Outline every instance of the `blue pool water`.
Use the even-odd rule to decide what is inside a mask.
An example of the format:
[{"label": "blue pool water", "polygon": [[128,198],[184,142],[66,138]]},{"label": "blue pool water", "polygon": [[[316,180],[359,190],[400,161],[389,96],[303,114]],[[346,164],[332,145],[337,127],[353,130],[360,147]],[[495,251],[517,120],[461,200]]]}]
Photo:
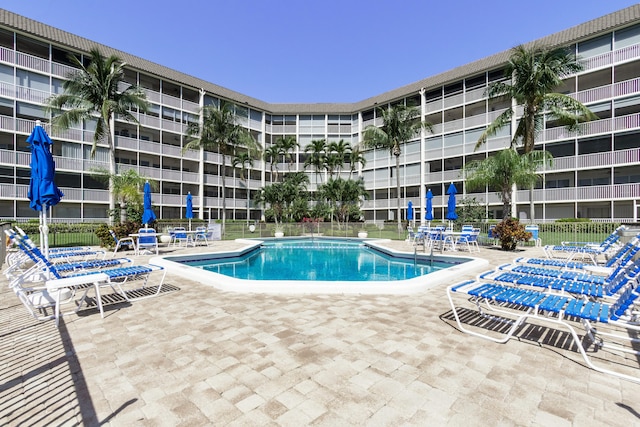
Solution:
[{"label": "blue pool water", "polygon": [[391,256],[366,246],[361,241],[299,240],[286,240],[266,242],[254,250],[242,256],[219,259],[214,258],[185,261],[183,264],[239,279],[252,280],[336,281],[397,281],[415,278],[458,264],[449,262],[433,261],[406,256],[405,257]]}]

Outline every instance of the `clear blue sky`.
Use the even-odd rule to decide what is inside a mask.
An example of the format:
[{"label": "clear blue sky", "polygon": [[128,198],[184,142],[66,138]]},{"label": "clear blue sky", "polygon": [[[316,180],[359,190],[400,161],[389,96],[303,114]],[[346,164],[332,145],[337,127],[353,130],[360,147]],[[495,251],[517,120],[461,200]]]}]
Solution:
[{"label": "clear blue sky", "polygon": [[632,5],[635,1],[611,0],[538,0],[532,2],[505,0],[482,1],[376,0],[184,0],[178,1],[152,0],[2,0],[0,7],[72,33],[267,102],[275,103],[356,102],[556,32]]}]

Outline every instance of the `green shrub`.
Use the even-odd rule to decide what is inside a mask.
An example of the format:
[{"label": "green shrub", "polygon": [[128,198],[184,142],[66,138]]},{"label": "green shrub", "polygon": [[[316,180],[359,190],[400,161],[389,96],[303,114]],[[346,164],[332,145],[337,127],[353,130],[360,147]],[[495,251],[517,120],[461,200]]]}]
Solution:
[{"label": "green shrub", "polygon": [[560,218],[562,219],[558,219],[554,222],[561,223],[583,223],[590,222],[592,221],[588,218]]}]

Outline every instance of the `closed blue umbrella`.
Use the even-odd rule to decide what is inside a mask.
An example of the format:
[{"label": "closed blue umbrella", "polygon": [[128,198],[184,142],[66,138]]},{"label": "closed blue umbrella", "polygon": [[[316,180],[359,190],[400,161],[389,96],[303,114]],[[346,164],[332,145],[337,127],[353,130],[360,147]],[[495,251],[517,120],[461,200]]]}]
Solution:
[{"label": "closed blue umbrella", "polygon": [[192,196],[190,192],[189,191],[186,197],[186,211],[185,216],[189,221],[189,228],[191,231],[191,220],[193,217],[193,205]]},{"label": "closed blue umbrella", "polygon": [[412,201],[410,201],[408,202],[407,215],[407,220],[409,221],[413,220],[414,214],[413,204]]},{"label": "closed blue umbrella", "polygon": [[458,217],[456,213],[456,198],[457,190],[454,184],[452,182],[447,190],[447,194],[449,194],[447,209],[447,214],[446,218],[452,221],[456,220]]},{"label": "closed blue umbrella", "polygon": [[433,220],[433,201],[432,203],[433,196],[432,192],[429,188],[426,195],[426,205],[425,218],[428,222]]},{"label": "closed blue umbrella", "polygon": [[48,256],[48,228],[46,216],[47,207],[57,205],[64,194],[57,187],[54,182],[55,170],[55,164],[50,149],[52,142],[38,120],[31,134],[27,139],[31,149],[31,176],[28,194],[31,208],[39,212],[40,222],[41,244],[45,256]]},{"label": "closed blue umbrella", "polygon": [[145,228],[148,228],[148,224],[156,219],[156,215],[152,209],[151,194],[151,188],[148,181],[144,183],[143,212],[142,221],[145,225]]}]

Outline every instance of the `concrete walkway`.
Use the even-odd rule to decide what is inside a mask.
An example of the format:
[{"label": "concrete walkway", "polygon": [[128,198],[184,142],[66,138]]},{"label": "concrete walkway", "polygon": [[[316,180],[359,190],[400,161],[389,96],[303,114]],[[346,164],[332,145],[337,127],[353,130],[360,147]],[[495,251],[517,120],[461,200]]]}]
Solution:
[{"label": "concrete walkway", "polygon": [[[427,292],[410,296],[384,295],[264,295],[223,292],[185,277],[167,274],[164,293],[155,298],[108,306],[103,320],[94,308],[63,318],[58,329],[53,322],[39,322],[31,318],[3,281],[0,293],[0,425],[173,426],[229,425],[318,426],[370,425],[375,426],[440,425],[621,426],[640,425],[640,386],[589,370],[561,331],[543,343],[524,338],[500,345],[466,335],[455,329],[443,284]],[[516,256],[540,256],[541,249],[530,247],[513,254],[485,247],[480,254],[494,265],[510,261]],[[210,250],[221,250],[237,246],[237,242],[216,242]],[[412,250],[406,242],[389,242],[389,246]],[[477,271],[460,275],[459,280],[475,277]],[[150,258],[142,256],[135,261],[143,263]]]}]

